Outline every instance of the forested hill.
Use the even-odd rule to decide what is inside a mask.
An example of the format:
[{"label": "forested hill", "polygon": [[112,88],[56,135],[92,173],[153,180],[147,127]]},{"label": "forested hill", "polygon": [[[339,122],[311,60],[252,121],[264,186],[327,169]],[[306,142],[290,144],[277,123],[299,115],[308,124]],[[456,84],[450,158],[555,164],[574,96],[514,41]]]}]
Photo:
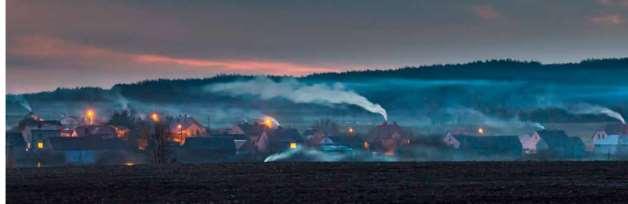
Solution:
[{"label": "forested hill", "polygon": [[339,73],[325,73],[313,74],[303,78],[307,79],[334,80],[341,80],[379,78],[419,79],[432,80],[519,80],[524,81],[547,80],[560,83],[601,83],[605,84],[614,83],[628,83],[626,77],[628,73],[628,58],[621,58],[619,59],[585,60],[579,63],[553,64],[543,64],[533,61],[529,62],[510,60],[500,60],[480,61],[463,64],[457,64],[435,65],[416,67],[406,67],[397,69],[381,70],[354,71]]},{"label": "forested hill", "polygon": [[[338,73],[319,73],[296,78],[304,82],[346,82],[355,81],[366,82],[373,80],[413,79],[420,80],[482,80],[505,81],[524,81],[544,83],[579,84],[596,84],[628,86],[628,57],[619,59],[587,60],[578,63],[556,64],[542,64],[538,62],[528,62],[509,60],[500,60],[480,61],[462,64],[435,65],[384,70],[351,71]],[[179,79],[173,80],[167,79],[149,80],[128,84],[119,84],[107,89],[89,87],[68,89],[64,88],[59,88],[53,91],[27,94],[22,95],[29,100],[41,100],[56,101],[79,100],[96,101],[109,99],[116,94],[121,94],[127,97],[142,100],[153,100],[157,101],[175,98],[182,101],[212,97],[201,94],[200,88],[210,84],[233,81],[241,79],[253,78],[255,76],[243,75],[219,75],[213,77],[198,79]],[[269,76],[274,79],[286,78],[290,76]]]}]

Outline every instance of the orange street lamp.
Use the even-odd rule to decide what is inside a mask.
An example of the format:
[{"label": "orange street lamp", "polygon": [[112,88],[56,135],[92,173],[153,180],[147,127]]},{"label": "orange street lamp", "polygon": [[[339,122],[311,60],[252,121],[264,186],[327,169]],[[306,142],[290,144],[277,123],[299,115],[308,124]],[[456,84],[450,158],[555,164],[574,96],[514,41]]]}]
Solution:
[{"label": "orange street lamp", "polygon": [[273,126],[273,119],[270,117],[266,116],[265,118],[264,116],[263,123],[267,128],[272,128]]},{"label": "orange street lamp", "polygon": [[95,116],[95,111],[92,109],[87,109],[85,115],[86,115],[86,119],[88,123],[88,124],[92,125],[94,124]]},{"label": "orange street lamp", "polygon": [[158,114],[154,112],[150,114],[150,119],[154,122],[158,122],[160,121],[160,117],[159,114]]},{"label": "orange street lamp", "polygon": [[484,128],[480,128],[482,127],[478,128],[477,132],[479,133],[477,134],[484,135],[485,133],[485,132]]}]

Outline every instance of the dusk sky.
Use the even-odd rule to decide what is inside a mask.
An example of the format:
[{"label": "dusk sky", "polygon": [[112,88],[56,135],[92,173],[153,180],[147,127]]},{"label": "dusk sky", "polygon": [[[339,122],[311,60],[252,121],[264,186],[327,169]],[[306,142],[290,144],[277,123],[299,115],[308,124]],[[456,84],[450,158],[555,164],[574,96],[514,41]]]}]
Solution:
[{"label": "dusk sky", "polygon": [[392,68],[439,63],[456,63],[498,58],[508,58],[540,61],[544,63],[573,62],[589,58],[628,57],[628,0],[519,0],[465,1],[453,0],[407,1],[360,0],[350,1],[183,1],[69,1],[53,0],[43,1],[7,0],[7,88],[9,93],[16,93],[52,90],[58,87],[97,86],[108,88],[113,84],[159,78],[173,78],[206,77],[221,73],[300,75],[316,72]]}]

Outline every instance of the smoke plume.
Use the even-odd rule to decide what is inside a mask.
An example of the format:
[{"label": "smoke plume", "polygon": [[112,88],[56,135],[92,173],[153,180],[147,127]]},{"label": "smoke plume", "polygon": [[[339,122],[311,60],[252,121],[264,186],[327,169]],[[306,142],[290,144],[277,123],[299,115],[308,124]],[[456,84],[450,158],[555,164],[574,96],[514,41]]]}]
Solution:
[{"label": "smoke plume", "polygon": [[114,93],[115,101],[120,104],[121,108],[124,110],[128,110],[129,102],[127,98],[123,96],[122,95],[120,92],[116,91]]},{"label": "smoke plume", "polygon": [[449,114],[455,117],[454,120],[455,123],[470,124],[478,124],[496,128],[505,129],[522,129],[527,128],[542,129],[546,129],[542,124],[535,122],[525,122],[518,119],[517,117],[508,119],[501,119],[494,117],[488,116],[481,112],[474,109],[468,108],[449,108],[445,110]]},{"label": "smoke plume", "polygon": [[15,96],[11,97],[13,101],[21,106],[29,112],[32,112],[32,107],[31,107],[29,102],[21,95],[13,95]]},{"label": "smoke plume", "polygon": [[309,85],[301,83],[293,79],[284,80],[277,82],[265,77],[260,77],[250,80],[212,85],[206,88],[207,91],[225,93],[232,95],[252,95],[257,96],[265,100],[273,98],[284,98],[296,103],[338,104],[349,104],[358,106],[370,112],[382,115],[385,121],[387,119],[387,113],[385,109],[378,104],[373,103],[366,98],[352,91],[348,90],[338,83],[333,86],[329,86],[324,84],[317,84]]},{"label": "smoke plume", "polygon": [[585,103],[580,103],[573,106],[567,108],[567,112],[568,111],[575,114],[598,114],[605,115],[612,118],[616,119],[622,123],[622,124],[626,124],[625,120],[621,114],[608,108],[602,106],[589,104]]}]

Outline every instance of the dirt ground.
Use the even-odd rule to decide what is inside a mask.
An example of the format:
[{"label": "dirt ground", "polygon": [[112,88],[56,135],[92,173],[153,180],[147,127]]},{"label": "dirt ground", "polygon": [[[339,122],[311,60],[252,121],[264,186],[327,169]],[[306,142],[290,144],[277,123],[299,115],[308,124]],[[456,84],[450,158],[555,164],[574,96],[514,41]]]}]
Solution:
[{"label": "dirt ground", "polygon": [[362,202],[380,203],[385,202],[533,202],[576,202],[585,203],[628,202],[628,162],[431,162],[421,163],[237,163],[158,167],[146,166],[77,167],[7,169],[7,203],[161,203],[165,202],[176,203],[202,202],[257,203],[275,202],[279,203]]}]

